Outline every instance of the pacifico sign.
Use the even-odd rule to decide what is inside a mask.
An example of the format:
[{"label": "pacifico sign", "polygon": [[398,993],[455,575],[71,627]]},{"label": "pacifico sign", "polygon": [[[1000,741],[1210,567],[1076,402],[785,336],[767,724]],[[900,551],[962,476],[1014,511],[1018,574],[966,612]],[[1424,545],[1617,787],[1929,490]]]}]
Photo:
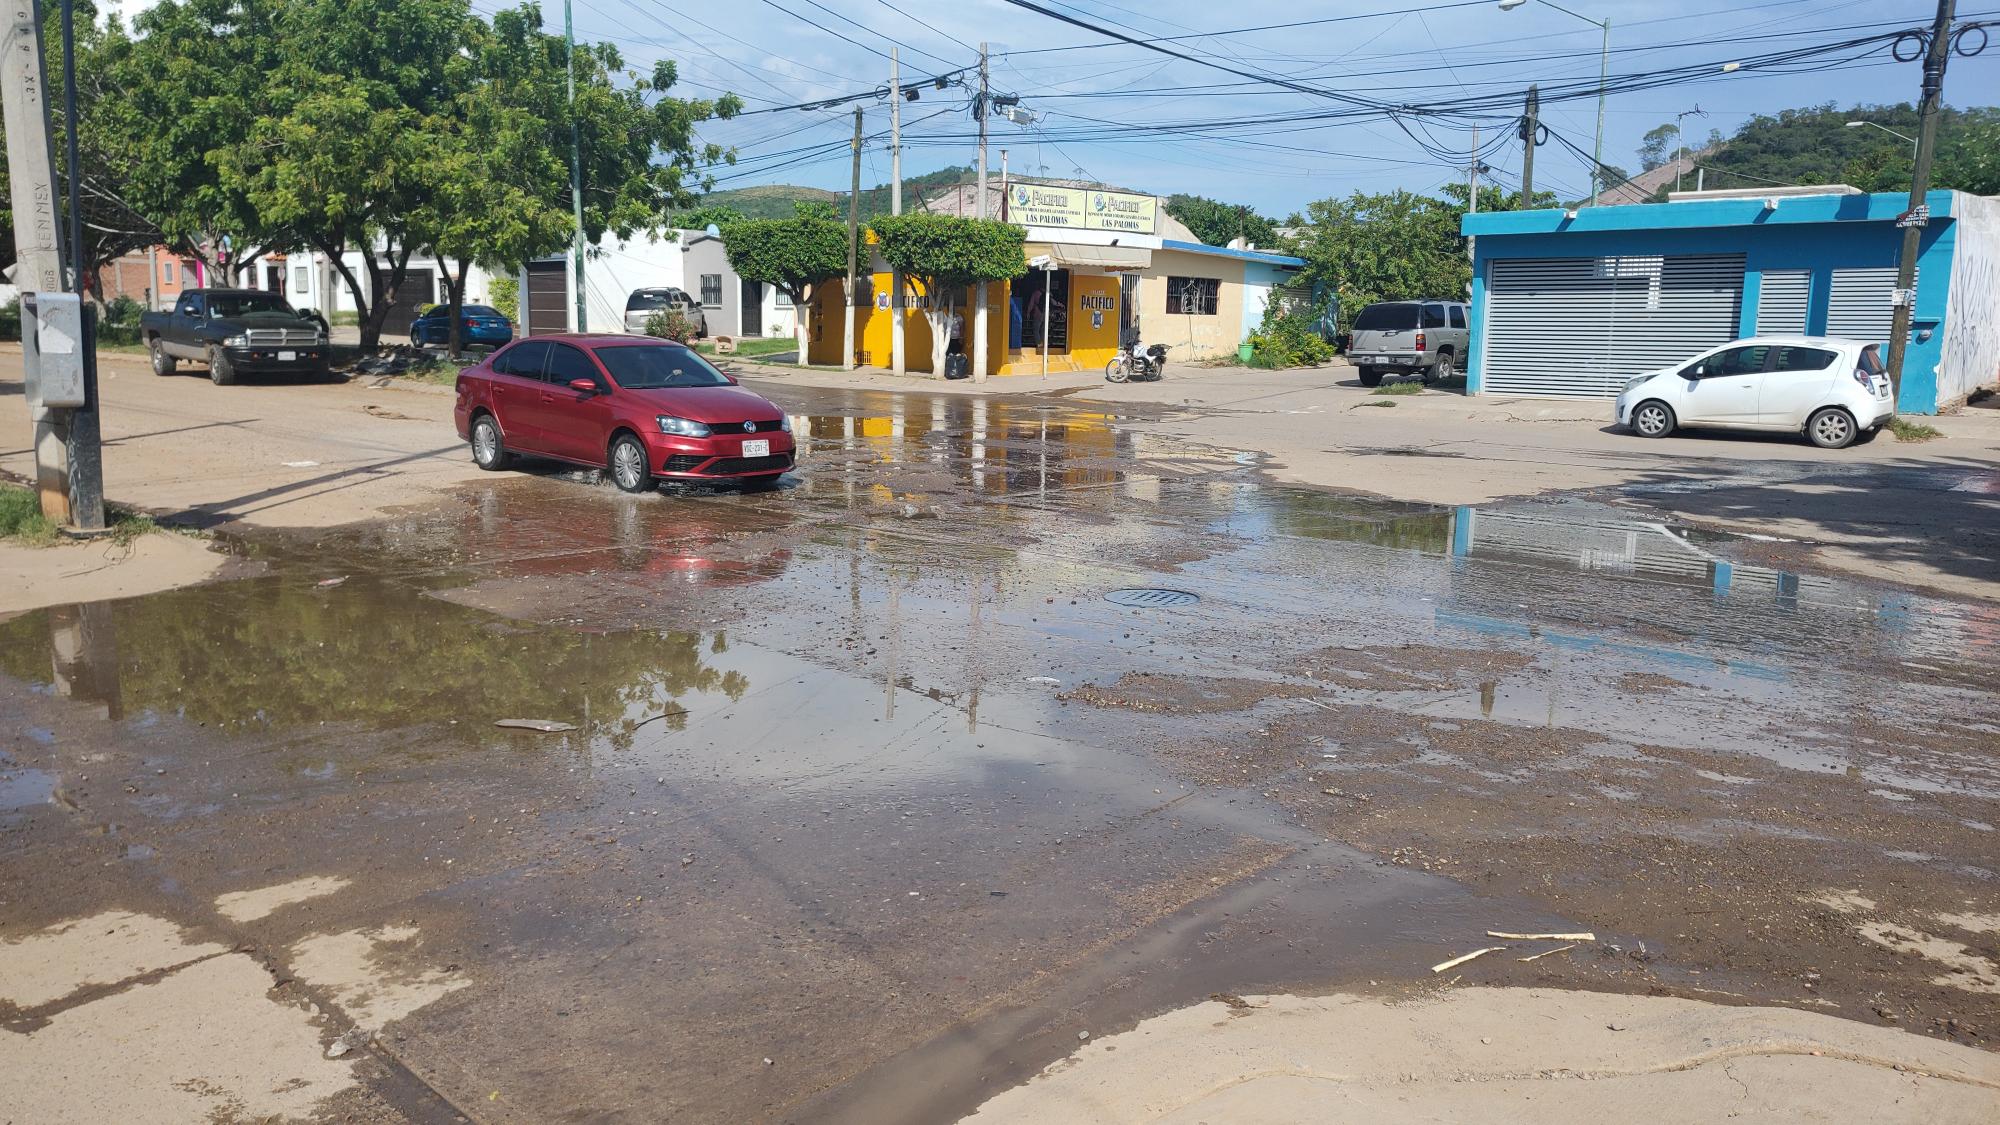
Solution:
[{"label": "pacifico sign", "polygon": [[1158,200],[1154,197],[1120,192],[1029,184],[1013,184],[1008,193],[1009,221],[1022,226],[1116,231],[1150,235],[1156,233]]}]

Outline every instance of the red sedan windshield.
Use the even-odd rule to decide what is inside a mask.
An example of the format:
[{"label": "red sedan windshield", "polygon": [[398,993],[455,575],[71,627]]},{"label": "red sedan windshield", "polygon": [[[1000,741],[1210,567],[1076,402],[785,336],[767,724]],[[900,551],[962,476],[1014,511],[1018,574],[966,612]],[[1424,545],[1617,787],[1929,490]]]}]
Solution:
[{"label": "red sedan windshield", "polygon": [[729,385],[727,377],[691,350],[679,345],[622,345],[596,349],[595,354],[620,387],[635,390]]}]

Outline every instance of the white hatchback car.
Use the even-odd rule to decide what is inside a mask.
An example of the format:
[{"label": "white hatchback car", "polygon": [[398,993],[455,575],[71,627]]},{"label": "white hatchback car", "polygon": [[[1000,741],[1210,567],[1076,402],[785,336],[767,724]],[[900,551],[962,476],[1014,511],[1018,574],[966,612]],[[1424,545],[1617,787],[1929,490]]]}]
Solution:
[{"label": "white hatchback car", "polygon": [[1687,362],[1636,376],[1616,400],[1616,421],[1644,437],[1661,438],[1681,427],[1706,427],[1800,433],[1822,448],[1842,448],[1883,428],[1895,415],[1890,385],[1876,345],[1829,337],[1763,336],[1740,340],[1699,354]]}]

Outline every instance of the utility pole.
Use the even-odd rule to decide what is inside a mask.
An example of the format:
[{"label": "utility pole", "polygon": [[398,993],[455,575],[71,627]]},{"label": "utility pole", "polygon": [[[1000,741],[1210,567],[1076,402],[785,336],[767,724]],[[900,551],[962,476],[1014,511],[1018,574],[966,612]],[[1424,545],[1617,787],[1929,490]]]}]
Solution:
[{"label": "utility pole", "polygon": [[[62,227],[57,207],[41,26],[36,5],[24,3],[12,6],[4,44],[0,44],[0,101],[4,103],[10,194],[17,257],[16,282],[22,293],[25,389],[33,430],[37,490],[42,514],[59,525],[72,523],[68,439],[70,412],[65,405],[83,405],[81,378],[75,379],[74,393],[51,401],[46,370],[64,359],[42,359],[40,352],[58,353],[56,341],[38,341],[36,352],[28,353],[27,341],[41,334],[29,314],[30,297],[55,297],[47,306],[35,299],[35,322],[67,298],[64,294]],[[80,332],[67,340],[72,353],[80,344]]]},{"label": "utility pole", "polygon": [[[989,60],[988,43],[981,41],[979,66],[980,88],[976,104],[978,128],[977,197],[977,217],[983,220],[988,217],[987,182],[987,119],[989,108]],[[971,377],[976,382],[984,382],[987,377],[987,362],[988,282],[982,281],[976,285],[976,304],[972,319]]]},{"label": "utility pole", "polygon": [[1706,117],[1708,115],[1697,105],[1690,110],[1678,113],[1676,117],[1676,133],[1677,147],[1675,165],[1676,175],[1675,188],[1677,192],[1682,189],[1684,179],[1685,165],[1684,118],[1688,116]]},{"label": "utility pole", "polygon": [[564,0],[567,96],[571,139],[571,174],[574,227],[572,244],[575,332],[588,332],[586,287],[584,274],[585,246],[580,149],[580,130],[575,111],[574,43],[572,11],[572,0]]},{"label": "utility pole", "polygon": [[95,311],[84,308],[88,255],[84,242],[80,195],[79,119],[75,64],[74,0],[61,0],[62,61],[65,99],[66,179],[73,292],[77,295],[82,329],[80,344],[83,403],[68,411],[66,443],[70,478],[68,490],[70,521],[79,530],[96,531],[105,528],[95,346]]},{"label": "utility pole", "polygon": [[1921,235],[1928,218],[1927,198],[1936,142],[1936,132],[1947,60],[1950,52],[1956,0],[1939,0],[1924,62],[1918,142],[1913,167],[1909,209],[1898,222],[1903,229],[1888,362],[1892,402],[1899,402],[1904,364],[1914,309],[1917,261]]},{"label": "utility pole", "polygon": [[858,105],[854,111],[854,131],[852,143],[852,168],[850,202],[847,228],[848,249],[844,333],[843,370],[852,370],[855,365],[856,298],[858,294],[858,273],[859,195],[861,183],[861,158],[863,139],[863,110]]},{"label": "utility pole", "polygon": [[[891,121],[891,216],[902,215],[901,149],[900,136],[902,93],[900,82],[899,48],[892,46],[890,51],[891,61],[890,107]],[[891,269],[891,353],[893,374],[902,378],[907,372],[904,280],[901,270]]]},{"label": "utility pole", "polygon": [[[1479,130],[1475,124],[1472,129],[1470,162],[1468,168],[1468,215],[1476,215],[1478,210]],[[1474,260],[1476,236],[1468,235],[1466,250],[1468,260]]]},{"label": "utility pole", "polygon": [[1522,210],[1532,208],[1533,190],[1533,172],[1534,152],[1537,145],[1539,101],[1538,85],[1530,85],[1526,97],[1525,113],[1521,123],[1520,134],[1524,148],[1522,182]]}]

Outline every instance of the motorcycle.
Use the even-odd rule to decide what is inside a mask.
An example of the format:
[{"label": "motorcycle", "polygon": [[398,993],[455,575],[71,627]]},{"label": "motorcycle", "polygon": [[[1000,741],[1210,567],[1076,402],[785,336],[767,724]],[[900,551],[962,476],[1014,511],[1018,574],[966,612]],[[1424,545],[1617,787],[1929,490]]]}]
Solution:
[{"label": "motorcycle", "polygon": [[1107,381],[1114,383],[1123,383],[1129,381],[1156,381],[1162,378],[1167,354],[1166,346],[1157,344],[1147,347],[1136,343],[1128,347],[1121,348],[1117,356],[1107,363],[1105,374]]}]

